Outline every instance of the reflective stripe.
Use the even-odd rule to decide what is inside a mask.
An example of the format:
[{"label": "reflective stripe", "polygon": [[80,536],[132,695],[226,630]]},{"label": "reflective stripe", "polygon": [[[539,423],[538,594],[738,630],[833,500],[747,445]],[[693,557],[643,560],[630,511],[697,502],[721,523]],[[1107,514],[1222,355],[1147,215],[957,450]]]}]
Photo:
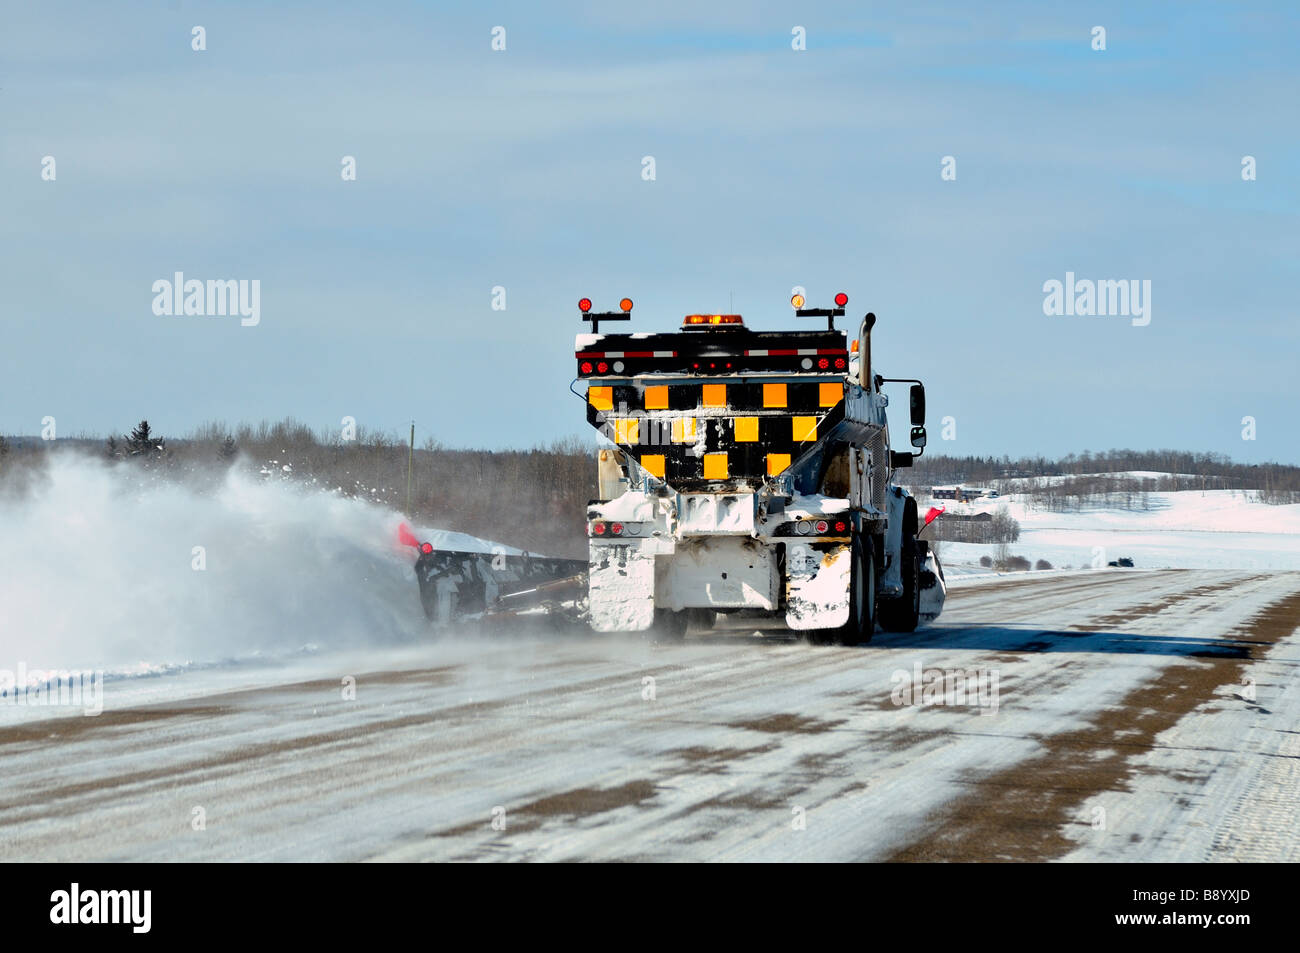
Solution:
[{"label": "reflective stripe", "polygon": [[676,351],[634,351],[630,352],[608,351],[583,351],[575,353],[575,357],[579,359],[604,358],[608,359],[621,358],[672,358],[678,356]]}]

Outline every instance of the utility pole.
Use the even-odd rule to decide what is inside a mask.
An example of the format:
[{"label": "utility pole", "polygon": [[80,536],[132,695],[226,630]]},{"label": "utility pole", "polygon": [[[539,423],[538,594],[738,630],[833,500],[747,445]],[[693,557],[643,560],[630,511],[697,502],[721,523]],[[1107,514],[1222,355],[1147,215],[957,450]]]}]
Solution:
[{"label": "utility pole", "polygon": [[408,453],[407,489],[406,498],[406,514],[408,519],[412,519],[411,494],[414,439],[414,423],[412,419],[410,430],[410,439]]}]

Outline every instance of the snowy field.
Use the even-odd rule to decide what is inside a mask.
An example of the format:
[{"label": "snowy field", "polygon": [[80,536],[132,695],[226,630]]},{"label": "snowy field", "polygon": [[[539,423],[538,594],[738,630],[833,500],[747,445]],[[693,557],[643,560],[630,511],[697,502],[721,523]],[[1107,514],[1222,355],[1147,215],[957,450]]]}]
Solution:
[{"label": "snowy field", "polygon": [[[1054,568],[1082,568],[1130,556],[1138,568],[1236,569],[1249,570],[1300,570],[1300,504],[1270,505],[1258,502],[1251,491],[1212,490],[1151,493],[1149,510],[1129,510],[1102,506],[1087,508],[1077,513],[1054,513],[1034,508],[1016,495],[958,505],[952,501],[930,501],[924,505],[947,505],[951,513],[993,512],[1003,505],[1021,525],[1020,541],[1009,544],[1010,554],[1050,562]],[[978,565],[980,556],[995,554],[993,545],[941,542],[941,553],[945,566],[957,574],[982,570]]]}]

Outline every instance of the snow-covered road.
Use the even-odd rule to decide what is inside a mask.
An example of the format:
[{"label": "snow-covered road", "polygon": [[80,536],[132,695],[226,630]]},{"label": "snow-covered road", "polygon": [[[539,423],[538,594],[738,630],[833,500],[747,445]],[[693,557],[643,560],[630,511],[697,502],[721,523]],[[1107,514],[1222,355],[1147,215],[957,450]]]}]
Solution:
[{"label": "snow-covered road", "polygon": [[[1300,859],[1300,741],[1300,572],[1117,571],[961,580],[939,624],[909,635],[882,635],[862,648],[813,647],[782,634],[758,636],[739,627],[693,636],[681,647],[587,637],[442,640],[422,648],[316,658],[281,670],[167,676],[147,688],[110,685],[102,715],[26,718],[0,727],[0,860],[396,860],[463,859],[855,860],[1004,859],[1137,860]],[[934,692],[934,671],[947,678],[948,696]]]}]

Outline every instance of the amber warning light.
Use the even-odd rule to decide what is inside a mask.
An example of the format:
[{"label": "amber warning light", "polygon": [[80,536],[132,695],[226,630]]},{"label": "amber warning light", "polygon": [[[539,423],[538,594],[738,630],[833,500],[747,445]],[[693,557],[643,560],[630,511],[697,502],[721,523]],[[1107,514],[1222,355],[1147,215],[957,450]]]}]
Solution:
[{"label": "amber warning light", "polygon": [[684,316],[683,327],[700,327],[729,325],[734,326],[743,326],[742,316],[738,314],[693,314]]}]

